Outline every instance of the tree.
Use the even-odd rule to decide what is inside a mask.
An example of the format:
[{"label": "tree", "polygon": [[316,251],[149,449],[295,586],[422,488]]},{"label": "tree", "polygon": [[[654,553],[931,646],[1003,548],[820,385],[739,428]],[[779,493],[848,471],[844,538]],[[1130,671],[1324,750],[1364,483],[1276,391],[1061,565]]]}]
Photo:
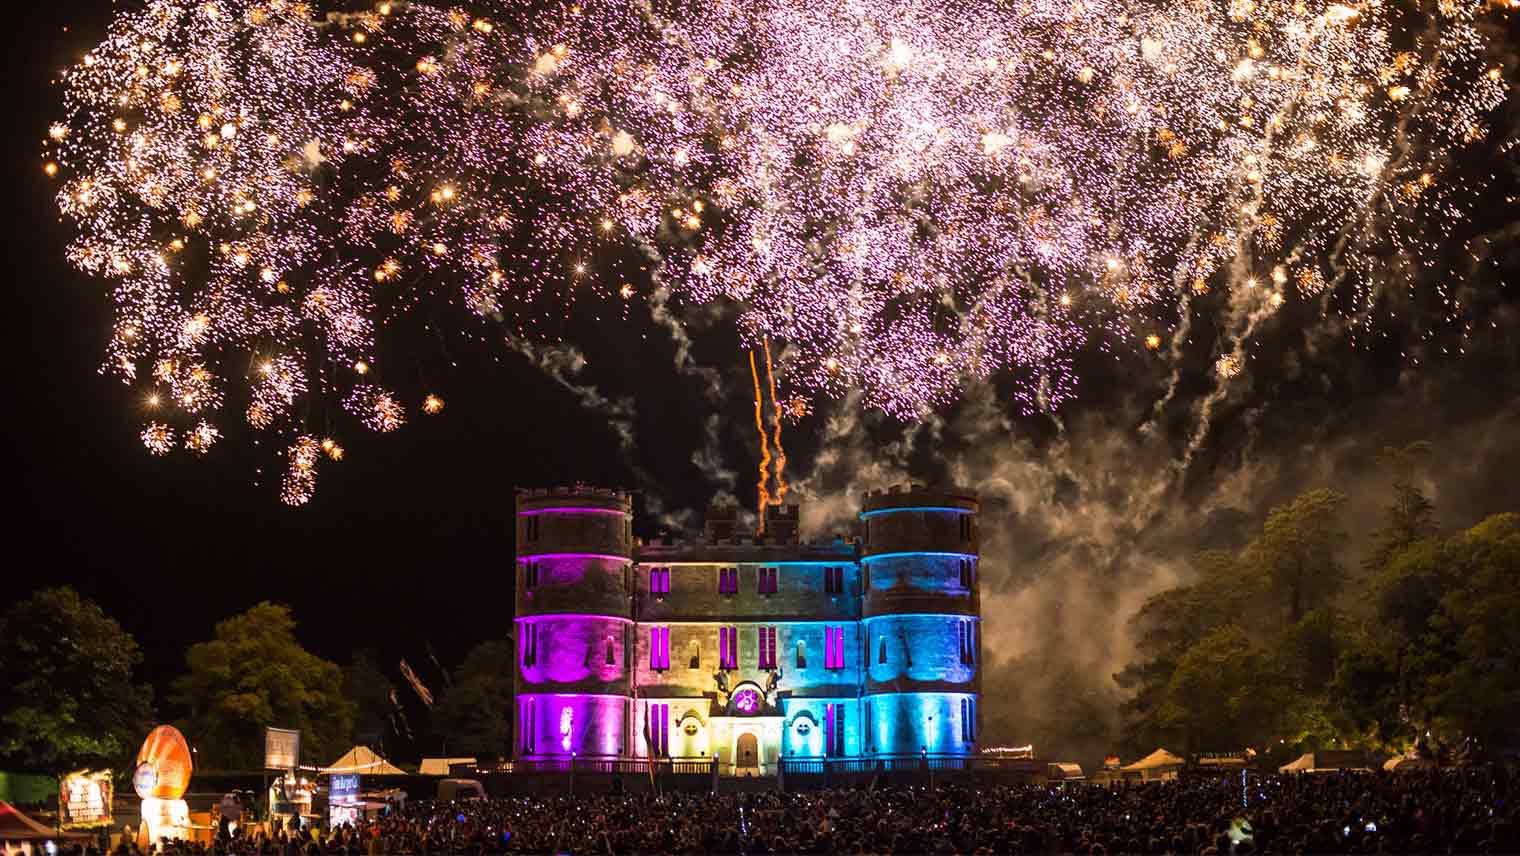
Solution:
[{"label": "tree", "polygon": [[1494,749],[1518,735],[1512,711],[1520,704],[1520,550],[1520,515],[1503,513],[1450,537],[1418,540],[1396,553],[1370,583],[1374,616],[1355,644],[1341,656],[1336,677],[1337,696],[1348,718],[1371,733],[1387,748],[1403,750],[1427,732],[1448,745],[1471,737]]},{"label": "tree", "polygon": [[1280,733],[1289,710],[1290,692],[1269,653],[1251,641],[1240,627],[1232,624],[1216,629],[1187,650],[1170,676],[1158,718],[1162,727],[1180,734],[1185,751],[1233,751],[1251,745],[1262,745],[1270,735]]},{"label": "tree", "polygon": [[1125,706],[1133,748],[1169,741],[1194,749],[1219,750],[1286,740],[1314,740],[1331,731],[1326,691],[1334,675],[1342,643],[1341,620],[1331,607],[1344,576],[1338,556],[1343,537],[1334,520],[1345,497],[1332,490],[1313,490],[1271,510],[1260,534],[1238,552],[1211,550],[1198,554],[1193,561],[1196,582],[1153,595],[1131,621],[1140,657],[1115,676],[1120,686],[1134,693]]},{"label": "tree", "polygon": [[1247,547],[1244,558],[1260,572],[1285,609],[1288,624],[1296,624],[1311,610],[1327,603],[1339,590],[1344,580],[1344,570],[1337,556],[1346,536],[1335,523],[1345,495],[1331,489],[1316,489],[1301,494],[1289,504],[1272,509],[1259,537]]},{"label": "tree", "polygon": [[510,754],[512,737],[513,681],[516,653],[514,644],[508,640],[494,640],[481,643],[473,648],[456,671],[452,685],[444,693],[433,713],[436,730],[444,735],[448,752],[473,754],[483,758]]},{"label": "tree", "polygon": [[1433,504],[1414,483],[1414,472],[1431,453],[1433,447],[1426,441],[1417,441],[1401,447],[1384,447],[1377,457],[1378,465],[1392,475],[1393,499],[1386,512],[1386,521],[1383,527],[1374,537],[1374,547],[1364,561],[1364,567],[1374,573],[1386,567],[1394,556],[1416,542],[1436,533]]},{"label": "tree", "polygon": [[142,660],[137,642],[96,604],[79,596],[71,587],[44,589],[13,605],[0,618],[0,762],[8,767],[56,774],[84,767],[122,768],[129,765],[152,720],[152,687],[133,683],[133,671]]},{"label": "tree", "polygon": [[1432,636],[1449,641],[1457,656],[1443,662],[1448,667],[1430,677],[1430,706],[1452,732],[1450,736],[1474,738],[1493,750],[1513,748],[1512,741],[1520,735],[1514,712],[1520,708],[1520,607],[1520,514],[1498,514],[1447,540],[1444,557],[1461,583],[1442,598],[1440,611],[1432,621]]},{"label": "tree", "polygon": [[354,742],[384,745],[386,737],[395,732],[393,717],[396,707],[394,686],[378,666],[371,651],[361,650],[355,652],[349,664],[343,671],[343,694],[354,706],[353,734],[351,738]]},{"label": "tree", "polygon": [[1197,582],[1159,592],[1148,599],[1130,622],[1141,658],[1114,676],[1118,685],[1134,694],[1124,705],[1131,748],[1138,749],[1160,742],[1187,739],[1184,720],[1167,707],[1172,676],[1183,658],[1199,642],[1221,628],[1237,625],[1258,593],[1259,582],[1245,572],[1235,554],[1222,550],[1209,550],[1198,553],[1191,562]]},{"label": "tree", "polygon": [[288,607],[263,601],[242,614],[218,622],[213,640],[191,646],[186,655],[188,671],[173,682],[171,700],[189,710],[184,732],[199,751],[201,762],[211,768],[256,769],[262,766],[263,730],[266,726],[300,729],[303,755],[325,762],[347,748],[354,717],[354,705],[342,694],[342,675],[339,667],[302,649],[295,636],[296,624]]}]

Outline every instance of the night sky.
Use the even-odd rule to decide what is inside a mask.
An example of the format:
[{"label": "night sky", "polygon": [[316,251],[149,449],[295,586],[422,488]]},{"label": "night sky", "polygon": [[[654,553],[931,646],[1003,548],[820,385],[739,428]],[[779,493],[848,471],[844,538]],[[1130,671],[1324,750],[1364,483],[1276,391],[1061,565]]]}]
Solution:
[{"label": "night sky", "polygon": [[[4,320],[8,392],[7,590],[13,598],[38,586],[68,583],[99,602],[143,644],[146,676],[164,694],[189,644],[208,638],[216,621],[266,598],[294,606],[303,642],[324,657],[344,663],[355,648],[374,648],[392,673],[398,658],[425,664],[429,644],[448,668],[475,642],[503,636],[510,628],[513,489],[583,481],[638,490],[641,536],[686,522],[717,492],[728,490],[752,505],[756,459],[747,362],[733,335],[731,307],[684,312],[698,365],[716,371],[718,392],[675,365],[676,344],[644,306],[582,304],[551,337],[562,335],[590,360],[571,388],[504,344],[490,325],[474,324],[468,337],[410,329],[384,345],[416,365],[413,391],[437,391],[448,403],[439,417],[416,417],[394,435],[345,431],[346,461],[325,467],[313,502],[297,510],[279,504],[276,450],[233,431],[205,461],[143,452],[139,395],[98,371],[111,319],[105,288],[64,263],[69,231],[58,221],[37,151],[59,101],[51,76],[98,40],[111,4],[84,0],[20,5],[11,15],[12,267]],[[1426,476],[1443,524],[1454,528],[1520,505],[1520,330],[1514,281],[1520,270],[1514,153],[1498,154],[1520,128],[1513,100],[1468,168],[1499,172],[1478,221],[1457,231],[1491,238],[1498,260],[1469,276],[1472,336],[1443,331],[1425,343],[1415,331],[1429,308],[1412,303],[1379,343],[1354,349],[1309,307],[1291,306],[1262,333],[1245,378],[1216,409],[1207,439],[1183,477],[1167,482],[1196,423],[1196,405],[1212,386],[1210,325],[1197,323],[1173,404],[1153,434],[1138,433],[1167,382],[1169,366],[1137,349],[1084,356],[1079,399],[1054,420],[1016,415],[996,382],[925,423],[907,426],[865,413],[850,401],[823,405],[787,435],[793,477],[819,510],[814,529],[845,526],[851,494],[908,477],[967,481],[988,495],[989,560],[983,579],[991,661],[987,688],[1032,680],[1030,665],[1062,660],[1098,676],[1111,673],[1126,651],[1121,615],[1157,586],[1183,575],[1179,558],[1203,545],[1236,543],[1271,504],[1326,482],[1354,494],[1349,528],[1356,539],[1377,525],[1371,455],[1380,446],[1428,437],[1439,450]],[[1033,615],[1049,631],[1034,639],[1015,627]],[[1159,501],[1137,502],[1160,484]]]}]

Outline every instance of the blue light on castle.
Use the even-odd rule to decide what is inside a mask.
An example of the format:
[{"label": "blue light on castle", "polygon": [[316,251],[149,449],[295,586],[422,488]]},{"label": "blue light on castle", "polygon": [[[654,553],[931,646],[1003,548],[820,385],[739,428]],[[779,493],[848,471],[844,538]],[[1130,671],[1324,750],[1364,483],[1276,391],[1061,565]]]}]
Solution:
[{"label": "blue light on castle", "polygon": [[773,508],[763,538],[740,532],[734,509],[714,508],[700,540],[636,543],[631,534],[631,502],[627,493],[578,486],[517,493],[517,719],[514,757],[714,758],[728,775],[771,775],[781,758],[971,755],[976,747],[980,667],[977,500],[969,491],[913,488],[868,494],[861,510],[858,537],[811,543],[799,541],[799,506]]}]

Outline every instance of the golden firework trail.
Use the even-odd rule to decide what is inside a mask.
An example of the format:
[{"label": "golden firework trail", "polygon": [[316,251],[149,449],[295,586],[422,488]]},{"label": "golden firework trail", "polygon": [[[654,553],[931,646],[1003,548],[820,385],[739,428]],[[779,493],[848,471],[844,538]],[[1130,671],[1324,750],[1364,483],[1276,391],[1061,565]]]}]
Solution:
[{"label": "golden firework trail", "polygon": [[788,488],[784,475],[787,458],[782,443],[782,413],[781,406],[777,397],[773,372],[772,359],[767,337],[763,337],[763,344],[765,355],[769,388],[774,414],[774,443],[776,448],[775,469],[777,488],[772,504],[779,506],[783,504]]},{"label": "golden firework trail", "polygon": [[765,531],[766,509],[770,502],[767,484],[771,456],[766,432],[763,421],[762,397],[754,351],[750,351],[749,358],[754,389],[755,421],[761,444],[761,459],[758,471],[757,495],[758,499],[757,505],[758,515],[756,534],[761,536]]}]

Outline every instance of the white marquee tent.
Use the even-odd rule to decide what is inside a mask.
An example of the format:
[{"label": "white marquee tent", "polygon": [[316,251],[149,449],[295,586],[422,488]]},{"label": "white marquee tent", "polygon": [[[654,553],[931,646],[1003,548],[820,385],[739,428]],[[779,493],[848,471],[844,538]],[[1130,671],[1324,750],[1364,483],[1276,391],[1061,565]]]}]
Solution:
[{"label": "white marquee tent", "polygon": [[1122,774],[1139,774],[1140,778],[1147,781],[1175,778],[1185,763],[1184,759],[1171,753],[1163,748],[1159,748],[1140,760],[1119,769]]},{"label": "white marquee tent", "polygon": [[363,775],[406,775],[405,771],[391,764],[366,746],[356,745],[347,753],[328,767],[322,768],[321,772],[325,774],[342,773],[355,773]]}]

